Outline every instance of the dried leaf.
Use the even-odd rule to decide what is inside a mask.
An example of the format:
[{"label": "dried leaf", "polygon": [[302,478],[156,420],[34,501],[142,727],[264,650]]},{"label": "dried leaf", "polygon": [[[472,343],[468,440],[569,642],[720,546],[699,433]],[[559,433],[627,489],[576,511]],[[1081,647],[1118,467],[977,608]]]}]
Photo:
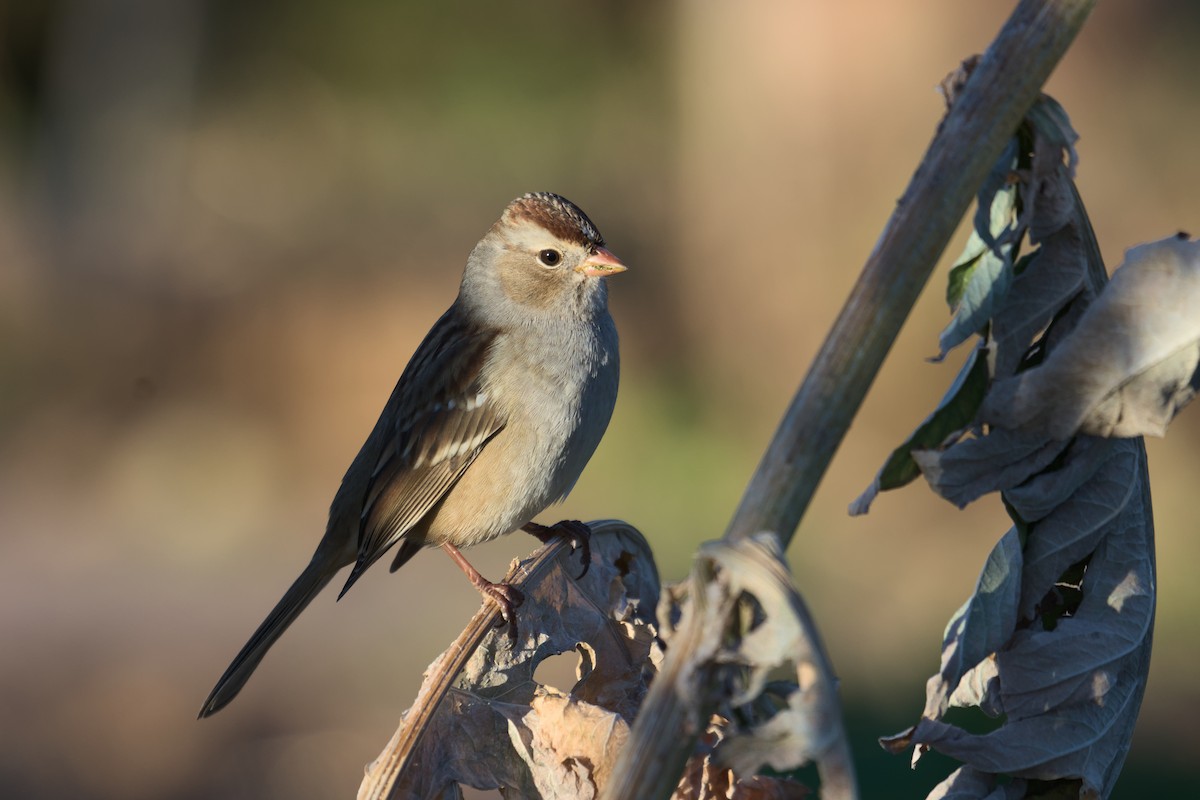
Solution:
[{"label": "dried leaf", "polygon": [[731,800],[803,800],[812,794],[811,790],[798,782],[785,779],[762,776],[754,776],[745,780],[741,780],[734,786]]},{"label": "dried leaf", "polygon": [[764,765],[781,772],[798,768],[811,760],[821,760],[843,740],[840,713],[831,676],[818,674],[826,660],[816,652],[822,647],[812,638],[815,631],[805,626],[807,612],[790,576],[776,537],[767,533],[740,542],[707,542],[699,553],[718,580],[708,583],[736,603],[752,596],[755,608],[749,625],[742,630],[735,650],[724,649],[716,654],[722,664],[737,664],[749,673],[742,690],[730,700],[731,705],[745,707],[763,696],[771,676],[783,667],[796,677],[786,696],[766,704],[770,711],[743,709],[751,724],[731,727],[729,734],[716,748],[715,761],[741,775],[753,775]]},{"label": "dried leaf", "polygon": [[961,508],[987,493],[1015,488],[1034,474],[1049,466],[1069,444],[1065,441],[1047,441],[1044,436],[1029,434],[1022,431],[993,430],[989,435],[961,440],[944,450],[914,450],[912,454],[931,487],[936,493]]},{"label": "dried leaf", "polygon": [[1071,185],[1078,159],[1074,146],[1079,137],[1072,127],[1067,114],[1060,104],[1051,97],[1043,94],[1030,110],[1026,118],[1032,134],[1033,154],[1028,172],[1022,176],[1025,188],[1021,195],[1023,205],[1021,224],[1028,228],[1031,243],[1039,244],[1068,224],[1075,214],[1075,200]]},{"label": "dried leaf", "polygon": [[[1011,638],[1018,619],[1017,606],[1021,588],[1022,555],[1019,537],[1014,528],[999,541],[986,562],[973,595],[952,617],[944,633],[941,669],[928,683],[925,716],[938,718],[951,706],[951,695],[961,688],[964,676],[990,655],[1000,649]],[[981,702],[985,693],[982,687],[972,694]],[[973,704],[958,698],[955,705]]]},{"label": "dried leaf", "polygon": [[1176,237],[1128,250],[1126,260],[1094,304],[1087,309],[1072,332],[1041,365],[996,383],[981,412],[984,420],[1001,427],[1022,430],[1062,440],[1078,433],[1107,436],[1163,435],[1170,420],[1195,394],[1200,377],[1200,243]]},{"label": "dried leaf", "polygon": [[996,776],[978,771],[964,766],[955,771],[943,781],[928,795],[927,800],[1020,800],[1025,797],[1026,781],[1018,780],[997,786]]},{"label": "dried leaf", "polygon": [[1018,497],[1007,496],[1010,503],[1021,514],[1029,504],[1048,505],[1045,493],[1063,489],[1055,483],[1060,473],[1069,471],[1088,476],[1049,513],[1031,524],[1025,550],[1019,611],[1021,618],[1030,619],[1036,614],[1036,606],[1067,569],[1093,553],[1110,530],[1115,519],[1133,499],[1135,493],[1145,489],[1139,485],[1141,448],[1128,444],[1086,438],[1081,446],[1069,454],[1063,469],[1036,476],[1023,487]]},{"label": "dried leaf", "polygon": [[988,385],[988,366],[982,350],[978,347],[967,360],[956,379],[936,409],[910,436],[904,443],[893,452],[872,483],[850,506],[850,515],[855,516],[867,513],[872,502],[880,491],[893,489],[907,484],[922,473],[912,455],[912,450],[938,447],[951,438],[956,439],[975,417]]},{"label": "dried leaf", "polygon": [[1052,631],[1036,625],[1021,629],[994,655],[994,689],[997,710],[1007,716],[1003,725],[992,733],[976,735],[926,716],[910,734],[911,740],[934,748],[983,772],[1041,779],[1082,778],[1084,792],[1107,796],[1123,762],[1144,689],[1148,665],[1154,609],[1153,529],[1150,523],[1144,455],[1137,443],[1120,445],[1136,451],[1139,473],[1134,481],[1139,490],[1131,493],[1104,527],[1082,584],[1083,599],[1075,615],[1061,619]]},{"label": "dried leaf", "polygon": [[[1022,137],[1014,137],[989,174],[978,195],[972,235],[949,276],[947,299],[955,316],[940,337],[940,361],[950,349],[979,331],[991,330],[985,349],[975,352],[933,414],[891,455],[872,483],[850,506],[851,515],[865,514],[879,492],[907,484],[922,471],[937,491],[961,507],[987,492],[1016,484],[971,479],[968,473],[952,467],[953,482],[941,479],[946,473],[939,451],[958,440],[975,421],[989,377],[985,370],[1002,377],[1014,374],[1029,350],[1031,340],[1084,291],[1087,262],[1076,197],[1071,180],[1077,158],[1072,144],[1078,139],[1060,105],[1044,94],[1029,113],[1028,126]],[[988,468],[987,459],[998,456],[1027,476],[1022,459],[1031,457],[1043,467],[1056,456],[1051,449],[1014,452],[1012,441],[996,442],[960,450],[951,458],[984,459],[978,466]],[[1014,265],[1011,260],[1026,229],[1041,246]],[[1024,150],[1033,150],[1029,163],[1017,170]]]},{"label": "dried leaf", "polygon": [[539,798],[592,798],[597,795],[628,736],[630,721],[600,706],[584,702],[551,688],[539,687],[528,707],[499,705],[501,713],[516,712],[509,720],[509,742],[529,770]]},{"label": "dried leaf", "polygon": [[729,720],[719,717],[714,717],[707,732],[700,740],[703,752],[698,753],[689,760],[678,785],[671,796],[671,800],[714,800],[719,797],[731,800],[802,800],[812,794],[809,788],[792,779],[760,776],[738,779],[731,769],[716,764],[712,757],[712,750],[726,735]]},{"label": "dried leaf", "polygon": [[1037,250],[1023,258],[1023,267],[1014,280],[1004,302],[998,310],[991,328],[995,359],[994,375],[1000,379],[1015,374],[1035,336],[1047,326],[1084,289],[1087,264],[1083,255],[1082,238],[1073,224],[1051,235]]},{"label": "dried leaf", "polygon": [[[1082,791],[1106,796],[1122,763],[1142,695],[1147,670],[1154,602],[1153,546],[1144,450],[1139,442],[1109,442],[1083,438],[1059,454],[1055,470],[1039,470],[1035,457],[996,466],[993,484],[1016,484],[1005,494],[1013,511],[1027,521],[1027,541],[1022,551],[1016,528],[992,552],[975,595],[951,621],[944,646],[942,671],[929,682],[926,716],[903,740],[935,748],[983,772],[1042,779],[1082,779]],[[961,443],[938,455],[943,474],[932,476],[944,486],[955,484],[958,464],[968,464],[972,486],[982,485],[986,452],[1001,450],[988,444],[1008,438],[998,429],[985,438]],[[1055,620],[1053,629],[1043,629],[1038,607],[1065,571],[1084,560],[1088,565],[1082,581],[1078,608]],[[972,706],[1006,719],[1000,729],[984,735],[971,734],[939,720],[948,706]],[[954,452],[971,445],[976,459],[954,461]]]},{"label": "dried leaf", "polygon": [[672,795],[670,800],[715,800],[722,797],[731,800],[804,800],[812,795],[812,791],[802,784],[789,779],[760,776],[753,776],[747,779],[736,779],[732,770],[715,766],[709,759],[695,759],[695,767],[691,761],[680,785]]},{"label": "dried leaf", "polygon": [[[658,578],[649,549],[639,532],[620,522],[592,523],[592,560],[587,575],[578,579],[579,561],[559,545],[551,545],[550,551],[514,567],[509,579],[526,594],[518,613],[521,640],[514,646],[506,629],[496,629],[493,606],[485,606],[451,648],[431,664],[416,702],[406,713],[391,743],[369,768],[359,798],[453,796],[460,784],[486,790],[503,787],[508,797],[592,798],[620,749],[648,681],[651,650],[656,639],[653,611],[658,599]],[[568,696],[535,682],[534,671],[546,657],[579,649],[584,655],[579,681]]]},{"label": "dried leaf", "polygon": [[[854,778],[841,720],[834,681],[811,619],[791,580],[776,537],[768,532],[745,539],[707,543],[699,550],[685,603],[678,609],[669,606],[667,595],[659,618],[677,620],[677,624],[664,627],[673,670],[667,685],[678,696],[686,699],[692,715],[681,722],[681,728],[697,728],[696,708],[715,703],[728,724],[712,755],[712,766],[748,778],[766,764],[776,771],[789,771],[815,759],[824,785],[853,786]],[[640,751],[660,745],[657,740],[630,741],[629,747]],[[769,681],[782,673],[791,676],[788,681]]]},{"label": "dried leaf", "polygon": [[1042,472],[1017,486],[1006,490],[1005,497],[1011,509],[1025,524],[1037,522],[1067,502],[1079,488],[1089,481],[1110,455],[1107,440],[1090,437],[1078,437],[1069,444],[1068,458],[1055,469]]},{"label": "dried leaf", "polygon": [[[974,426],[932,448],[910,453],[936,492],[961,507],[989,491],[1001,491],[1016,524],[993,549],[970,600],[952,617],[944,636],[941,669],[928,683],[925,714],[915,727],[880,742],[895,753],[915,744],[914,761],[930,747],[965,763],[929,797],[992,799],[1027,796],[1023,778],[1052,782],[1057,797],[1107,797],[1122,766],[1145,687],[1155,604],[1153,528],[1144,448],[1140,440],[1107,440],[1084,434],[1116,431],[1131,419],[1166,421],[1195,390],[1196,366],[1190,347],[1200,353],[1200,254],[1192,242],[1170,242],[1168,256],[1131,250],[1130,263],[1149,262],[1154,276],[1141,282],[1118,276],[1102,291],[1104,272],[1086,215],[1072,183],[1075,135],[1061,108],[1046,97],[1027,118],[1025,130],[1033,156],[1017,188],[1023,226],[1040,247],[1022,259],[1018,275],[991,322],[995,375]],[[1111,293],[1123,297],[1121,283],[1135,283],[1142,311],[1162,305],[1168,318],[1150,326],[1159,358],[1136,358],[1151,347],[1128,346],[1120,322],[1134,315],[1104,311]],[[973,707],[1002,721],[990,733],[970,733],[942,719],[952,707]],[[1069,422],[1060,422],[1055,402],[1080,395],[1090,398]],[[1094,354],[1114,350],[1123,369],[1107,369]],[[1160,298],[1164,290],[1177,293],[1169,303]]]},{"label": "dried leaf", "polygon": [[939,339],[940,353],[936,360],[941,360],[949,351],[981,330],[1005,296],[1012,278],[1013,248],[1023,232],[1018,226],[1016,209],[1017,191],[1015,183],[1010,179],[1017,165],[1017,143],[1014,138],[998,160],[981,188],[977,199],[978,207],[974,228],[962,253],[950,273],[946,299],[955,315]]}]

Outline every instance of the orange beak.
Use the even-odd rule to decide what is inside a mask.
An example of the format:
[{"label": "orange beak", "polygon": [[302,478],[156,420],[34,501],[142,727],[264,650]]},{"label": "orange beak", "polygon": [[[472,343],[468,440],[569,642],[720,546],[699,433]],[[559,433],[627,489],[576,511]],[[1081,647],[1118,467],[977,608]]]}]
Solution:
[{"label": "orange beak", "polygon": [[594,253],[581,263],[577,269],[586,275],[596,277],[607,277],[627,270],[627,268],[615,255],[605,248],[599,246]]}]

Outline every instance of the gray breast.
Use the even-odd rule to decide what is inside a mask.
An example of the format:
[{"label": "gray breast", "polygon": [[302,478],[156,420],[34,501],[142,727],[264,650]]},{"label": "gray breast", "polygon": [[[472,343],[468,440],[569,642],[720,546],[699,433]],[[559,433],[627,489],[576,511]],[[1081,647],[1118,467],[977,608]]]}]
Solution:
[{"label": "gray breast", "polygon": [[582,383],[577,393],[578,401],[574,411],[577,422],[564,444],[560,457],[562,466],[560,474],[562,479],[553,489],[553,501],[561,500],[570,492],[606,431],[615,405],[619,381],[619,356],[616,331],[611,318],[606,312],[589,330],[590,346],[577,355]]}]

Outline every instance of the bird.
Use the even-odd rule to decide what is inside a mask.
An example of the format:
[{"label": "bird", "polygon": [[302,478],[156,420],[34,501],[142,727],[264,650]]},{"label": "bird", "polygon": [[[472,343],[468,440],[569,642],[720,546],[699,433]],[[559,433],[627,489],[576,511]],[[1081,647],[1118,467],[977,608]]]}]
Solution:
[{"label": "bird", "polygon": [[568,199],[550,192],[531,192],[514,199],[468,255],[457,298],[429,331],[406,366],[370,434],[345,473],[331,503],[326,530],[306,567],[229,665],[201,707],[200,719],[218,712],[236,696],[279,636],[344,566],[353,565],[339,598],[382,556],[396,546],[391,571],[399,569],[422,548],[440,547],[454,560],[485,599],[496,604],[515,639],[515,610],[523,598],[513,586],[487,581],[459,550],[522,529],[546,542],[560,535],[582,550],[587,570],[587,526],[574,520],[543,527],[532,518],[569,494],[607,429],[617,398],[619,375],[618,334],[608,308],[606,278],[627,270],[583,211]]}]

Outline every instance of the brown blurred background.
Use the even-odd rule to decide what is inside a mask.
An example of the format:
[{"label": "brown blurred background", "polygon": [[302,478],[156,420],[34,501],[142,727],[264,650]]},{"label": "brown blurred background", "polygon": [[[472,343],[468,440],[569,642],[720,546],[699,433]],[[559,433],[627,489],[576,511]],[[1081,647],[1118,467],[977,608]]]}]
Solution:
[{"label": "brown blurred background", "polygon": [[[925,147],[943,109],[934,85],[965,56],[985,48],[1012,5],[951,0],[804,2],[440,3],[188,0],[17,0],[0,7],[0,796],[18,798],[321,798],[350,796],[417,689],[421,672],[478,606],[478,597],[446,557],[428,552],[395,577],[373,569],[340,604],[327,591],[278,644],[237,702],[212,720],[193,719],[213,681],[309,557],[334,489],[418,340],[453,297],[466,253],[511,197],[529,190],[557,190],[585,207],[631,270],[610,285],[625,361],[621,398],[607,437],[566,507],[544,517],[624,517],[647,533],[665,579],[682,578],[698,543],[719,536],[772,430]],[[957,366],[925,364],[945,320],[943,267],[914,312],[791,547],[792,564],[833,653],[869,796],[922,797],[947,769],[885,757],[871,741],[916,721],[945,621],[970,592],[983,558],[1008,523],[995,497],[959,513],[918,485],[880,499],[869,517],[850,520],[844,510],[889,452],[937,401]],[[1186,0],[1101,4],[1049,85],[1082,133],[1079,181],[1111,268],[1127,246],[1198,226],[1199,10]],[[1196,505],[1200,412],[1189,408],[1164,441],[1151,442],[1161,589],[1153,673],[1119,797],[1181,796],[1195,790],[1200,721]],[[519,535],[474,550],[473,561],[494,578],[535,543]]]}]

